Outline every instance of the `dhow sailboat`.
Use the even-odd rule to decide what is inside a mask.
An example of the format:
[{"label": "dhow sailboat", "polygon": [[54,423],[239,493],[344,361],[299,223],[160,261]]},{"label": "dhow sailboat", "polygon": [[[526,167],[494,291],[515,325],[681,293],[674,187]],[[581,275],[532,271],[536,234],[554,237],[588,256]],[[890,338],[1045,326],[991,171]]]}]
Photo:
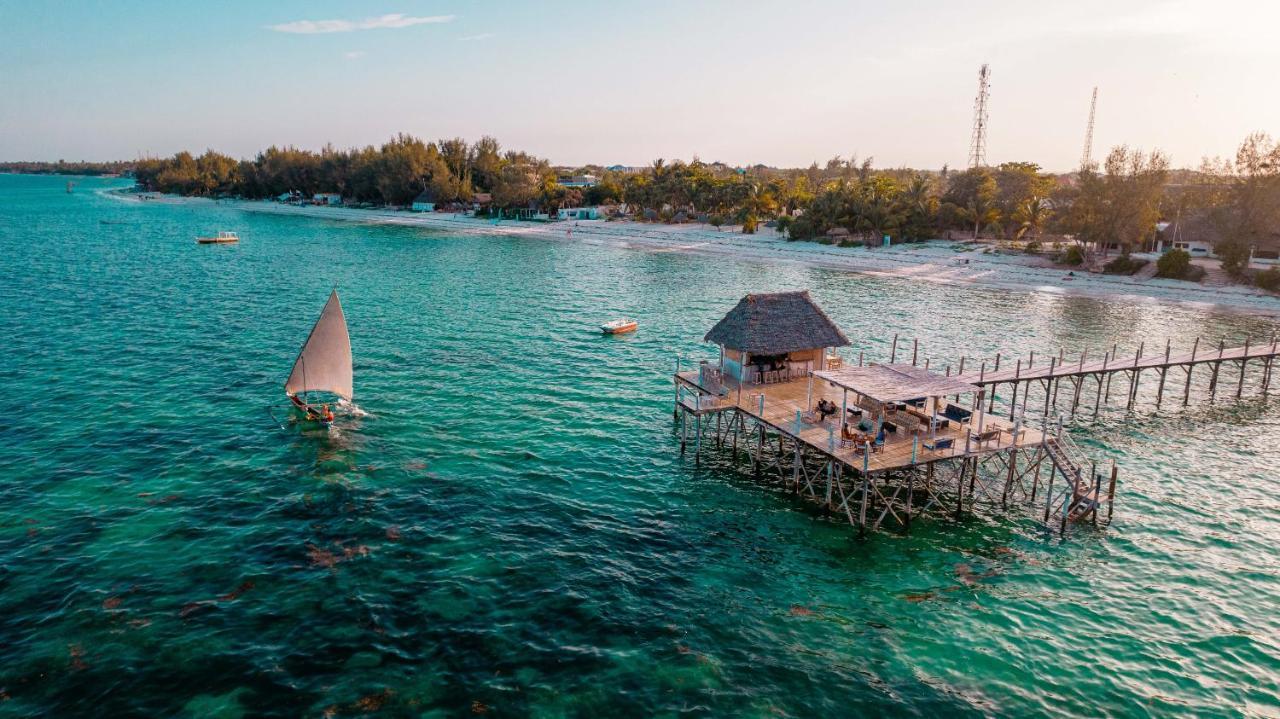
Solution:
[{"label": "dhow sailboat", "polygon": [[[331,395],[350,402],[353,395],[353,361],[348,329],[336,289],[331,294],[310,334],[302,347],[284,386],[285,391],[294,408],[298,410],[306,421],[312,421],[328,427],[333,421],[334,413],[324,395]],[[323,396],[314,402],[311,393],[318,393]]]}]

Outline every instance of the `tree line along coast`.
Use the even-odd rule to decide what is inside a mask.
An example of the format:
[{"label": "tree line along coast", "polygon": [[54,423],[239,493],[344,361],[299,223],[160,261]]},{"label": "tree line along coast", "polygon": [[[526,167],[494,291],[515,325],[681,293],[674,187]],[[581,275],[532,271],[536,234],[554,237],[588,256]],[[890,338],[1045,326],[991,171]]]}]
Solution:
[{"label": "tree line along coast", "polygon": [[605,207],[604,215],[646,222],[701,222],[751,233],[766,224],[791,239],[846,245],[912,242],[945,237],[990,240],[1007,249],[1048,255],[1055,262],[1125,274],[1139,270],[1146,262],[1129,258],[1134,251],[1161,251],[1157,276],[1195,280],[1204,272],[1190,261],[1195,250],[1216,257],[1230,278],[1280,291],[1280,269],[1253,270],[1251,258],[1280,258],[1280,144],[1264,133],[1253,133],[1241,143],[1234,159],[1204,159],[1196,169],[1173,169],[1166,154],[1115,146],[1101,162],[1070,173],[1049,173],[1033,162],[1007,162],[993,167],[929,170],[875,167],[871,159],[834,157],[806,168],[734,167],[718,162],[657,160],[643,167],[604,166],[558,167],[529,153],[504,148],[491,136],[473,143],[457,138],[430,142],[403,133],[378,147],[312,150],[272,147],[241,161],[212,150],[125,162],[0,163],[0,172],[103,175],[132,174],[140,189],[189,196],[254,199],[329,194],[350,205],[407,207],[425,198],[433,209],[473,209],[482,214],[517,211],[555,214],[563,208]]}]

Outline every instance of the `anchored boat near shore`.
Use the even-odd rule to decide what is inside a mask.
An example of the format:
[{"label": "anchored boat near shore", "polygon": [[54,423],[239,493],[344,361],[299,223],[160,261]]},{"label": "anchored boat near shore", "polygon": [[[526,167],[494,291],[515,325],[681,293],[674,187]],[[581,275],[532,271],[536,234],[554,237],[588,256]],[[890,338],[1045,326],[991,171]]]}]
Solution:
[{"label": "anchored boat near shore", "polygon": [[220,231],[216,236],[208,237],[199,237],[195,240],[199,244],[230,244],[239,242],[239,238],[237,232],[225,231]]},{"label": "anchored boat near shore", "polygon": [[638,322],[632,319],[618,319],[606,323],[601,326],[601,330],[603,334],[610,335],[624,334],[636,331],[638,328]]}]

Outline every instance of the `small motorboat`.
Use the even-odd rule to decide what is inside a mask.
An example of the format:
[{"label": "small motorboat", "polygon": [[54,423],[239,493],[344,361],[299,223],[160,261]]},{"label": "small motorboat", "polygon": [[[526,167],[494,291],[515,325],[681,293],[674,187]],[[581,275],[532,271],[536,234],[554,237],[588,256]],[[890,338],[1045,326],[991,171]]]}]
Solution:
[{"label": "small motorboat", "polygon": [[606,323],[601,326],[601,330],[603,334],[612,335],[623,334],[636,331],[638,327],[638,322],[631,319],[618,319]]},{"label": "small motorboat", "polygon": [[210,237],[198,237],[195,241],[199,244],[225,244],[238,243],[240,238],[236,232],[226,231],[220,231],[216,236]]}]

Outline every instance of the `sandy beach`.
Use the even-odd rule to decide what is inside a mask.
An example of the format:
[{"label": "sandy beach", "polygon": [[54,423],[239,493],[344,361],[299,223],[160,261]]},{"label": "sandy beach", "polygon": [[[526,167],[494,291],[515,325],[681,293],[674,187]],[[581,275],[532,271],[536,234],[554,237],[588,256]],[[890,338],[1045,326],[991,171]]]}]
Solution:
[{"label": "sandy beach", "polygon": [[[603,220],[545,223],[477,218],[454,214],[285,205],[277,202],[221,200],[216,203],[250,212],[311,217],[340,221],[413,226],[460,234],[505,235],[596,244],[655,252],[686,252],[730,257],[745,261],[797,263],[857,273],[929,282],[988,286],[1012,290],[1128,299],[1137,302],[1171,302],[1280,317],[1280,297],[1247,286],[1210,286],[1174,280],[1143,279],[1078,271],[1068,280],[1067,270],[1045,266],[1041,258],[984,252],[987,246],[942,240],[871,249],[839,247],[811,242],[790,242],[767,227],[753,236],[700,224],[669,225]],[[199,204],[216,201],[198,198],[165,197],[148,201]]]}]

